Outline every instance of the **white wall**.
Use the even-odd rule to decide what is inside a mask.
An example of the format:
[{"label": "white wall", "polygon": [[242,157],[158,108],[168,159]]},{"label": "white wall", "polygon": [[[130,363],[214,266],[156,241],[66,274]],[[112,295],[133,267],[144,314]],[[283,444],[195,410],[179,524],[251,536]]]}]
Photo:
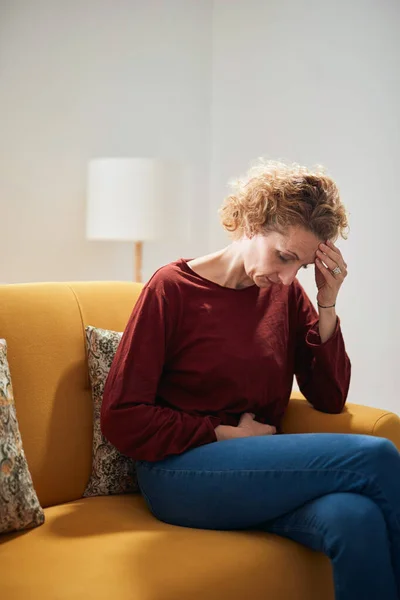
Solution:
[{"label": "white wall", "polygon": [[[212,125],[213,131],[211,191],[211,248],[221,247],[227,241],[219,228],[216,212],[222,198],[227,192],[226,181],[246,170],[250,160],[262,155],[296,161],[310,166],[316,163],[324,163],[338,183],[351,217],[351,233],[348,241],[339,244],[349,266],[349,274],[338,299],[338,312],[342,320],[347,348],[353,364],[353,372],[350,401],[389,408],[400,413],[397,370],[400,356],[398,261],[400,246],[397,235],[400,214],[398,177],[400,153],[399,107],[400,103],[400,54],[398,31],[400,20],[400,4],[394,0],[361,0],[326,2],[315,0],[250,0],[235,2],[216,0],[214,4]],[[310,296],[315,299],[315,287],[309,272],[304,271],[301,277]]]},{"label": "white wall", "polygon": [[85,193],[87,160],[99,156],[159,156],[183,161],[193,168],[193,194],[188,200],[196,227],[190,243],[145,244],[144,273],[146,279],[158,266],[183,255],[196,255],[207,250],[207,222],[210,127],[212,4],[210,0],[85,0],[35,0],[0,1],[0,214],[2,237],[2,259],[0,263],[0,282],[132,278],[132,250],[129,244],[85,241]]},{"label": "white wall", "polygon": [[[190,243],[146,244],[144,274],[146,278],[160,265],[182,255],[196,255],[227,243],[219,227],[216,211],[227,190],[225,181],[247,169],[249,161],[261,155],[307,163],[323,162],[337,180],[351,215],[351,239],[341,244],[350,272],[337,303],[353,368],[350,400],[399,410],[396,370],[399,352],[397,223],[399,219],[398,172],[400,138],[398,108],[400,104],[398,23],[400,6],[396,0],[339,0],[330,3],[317,0],[123,0],[70,0],[16,0],[0,3],[0,219],[2,239],[1,281],[130,279],[132,275],[131,249],[128,245],[85,241],[85,192],[87,159],[97,156],[164,156],[189,162],[194,168],[193,195],[189,198],[195,234]],[[316,297],[311,272],[300,276],[312,298]],[[209,167],[211,171],[211,211],[207,214]]]}]

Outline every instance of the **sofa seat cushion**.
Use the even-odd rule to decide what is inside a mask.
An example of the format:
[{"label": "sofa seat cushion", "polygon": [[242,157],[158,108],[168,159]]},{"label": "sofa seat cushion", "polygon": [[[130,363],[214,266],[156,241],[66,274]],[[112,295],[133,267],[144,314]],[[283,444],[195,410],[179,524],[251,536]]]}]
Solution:
[{"label": "sofa seat cushion", "polygon": [[328,559],[291,541],[263,532],[197,530],[169,525],[159,521],[151,515],[141,495],[127,495],[89,498],[47,508],[45,512],[46,521],[42,528],[0,536],[0,563],[3,575],[0,580],[0,598],[16,600],[111,600],[221,600],[221,598],[253,600],[279,599],[314,600],[333,600],[332,573]]}]

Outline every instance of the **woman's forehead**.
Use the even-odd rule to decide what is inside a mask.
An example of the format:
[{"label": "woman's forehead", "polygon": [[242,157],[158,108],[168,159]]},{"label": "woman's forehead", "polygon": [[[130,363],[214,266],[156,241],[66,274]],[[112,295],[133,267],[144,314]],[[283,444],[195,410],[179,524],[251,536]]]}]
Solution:
[{"label": "woman's forehead", "polygon": [[285,250],[294,254],[303,262],[313,262],[319,245],[321,242],[313,233],[302,230],[292,230],[286,235],[279,234],[279,240],[285,249]]}]

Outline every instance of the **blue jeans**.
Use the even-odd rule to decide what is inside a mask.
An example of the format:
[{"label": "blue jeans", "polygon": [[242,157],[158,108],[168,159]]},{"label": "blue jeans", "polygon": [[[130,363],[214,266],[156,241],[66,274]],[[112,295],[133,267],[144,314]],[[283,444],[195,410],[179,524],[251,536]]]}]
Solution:
[{"label": "blue jeans", "polygon": [[221,530],[258,529],[284,536],[327,555],[332,561],[336,600],[353,600],[358,597],[367,600],[400,600],[400,453],[390,441],[377,437],[349,434],[288,434],[282,435],[250,437],[211,443],[156,462],[138,461],[137,468],[139,485],[150,510],[160,520],[177,526]]}]

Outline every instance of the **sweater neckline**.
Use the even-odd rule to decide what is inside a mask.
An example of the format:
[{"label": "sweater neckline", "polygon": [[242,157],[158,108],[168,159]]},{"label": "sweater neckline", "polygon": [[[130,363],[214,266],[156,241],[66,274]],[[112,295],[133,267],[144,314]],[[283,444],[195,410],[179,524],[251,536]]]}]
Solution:
[{"label": "sweater neckline", "polygon": [[243,288],[233,288],[226,286],[224,286],[204,277],[192,269],[188,264],[194,258],[181,258],[178,262],[180,263],[180,267],[187,273],[199,279],[207,284],[211,287],[214,287],[228,292],[239,293],[244,293],[257,288],[256,284],[251,285]]}]

